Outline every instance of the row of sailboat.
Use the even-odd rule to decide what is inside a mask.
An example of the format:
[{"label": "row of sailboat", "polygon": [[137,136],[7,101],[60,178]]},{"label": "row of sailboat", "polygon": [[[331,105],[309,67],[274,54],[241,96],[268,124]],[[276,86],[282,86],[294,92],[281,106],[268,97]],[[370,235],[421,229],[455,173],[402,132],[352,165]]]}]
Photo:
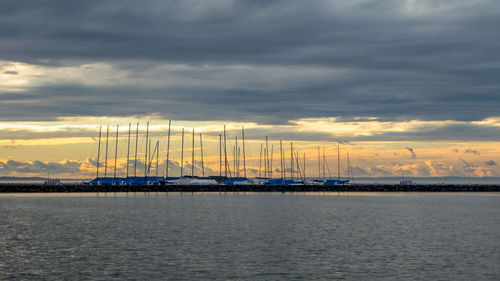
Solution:
[{"label": "row of sailboat", "polygon": [[[205,175],[203,137],[200,132],[199,136],[201,163],[201,176],[195,176],[195,129],[192,130],[192,142],[190,170],[190,174],[186,175],[184,167],[184,147],[185,131],[182,127],[181,147],[180,172],[178,177],[171,176],[169,164],[173,163],[170,159],[171,121],[169,121],[167,139],[167,146],[165,166],[165,176],[159,176],[159,160],[160,148],[159,141],[153,142],[149,134],[149,121],[146,125],[144,163],[144,175],[137,175],[138,161],[139,123],[137,123],[135,133],[135,148],[132,165],[130,164],[131,153],[130,149],[131,141],[132,123],[128,127],[126,171],[124,177],[117,177],[117,164],[119,129],[119,125],[116,126],[113,178],[108,176],[108,163],[109,139],[110,133],[108,124],[106,131],[104,170],[104,176],[100,175],[101,165],[101,138],[103,137],[102,126],[99,127],[98,148],[96,164],[96,177],[87,184],[92,185],[233,185],[341,185],[348,184],[352,174],[348,156],[347,179],[340,179],[340,149],[338,145],[337,180],[326,176],[326,170],[330,171],[326,160],[324,147],[322,157],[320,147],[318,147],[318,178],[306,177],[306,154],[300,155],[298,150],[294,149],[293,142],[290,142],[289,168],[286,162],[285,145],[281,139],[279,144],[280,166],[274,171],[279,172],[279,177],[273,176],[273,166],[274,144],[269,148],[269,141],[267,135],[260,147],[259,168],[257,177],[247,177],[245,138],[245,131],[243,125],[241,129],[241,137],[242,147],[238,147],[238,137],[235,135],[235,144],[233,148],[232,170],[228,154],[226,128],[224,124],[223,133],[219,135],[219,175]],[[289,171],[289,177],[287,177],[287,167]],[[133,172],[129,167],[133,165]]]}]

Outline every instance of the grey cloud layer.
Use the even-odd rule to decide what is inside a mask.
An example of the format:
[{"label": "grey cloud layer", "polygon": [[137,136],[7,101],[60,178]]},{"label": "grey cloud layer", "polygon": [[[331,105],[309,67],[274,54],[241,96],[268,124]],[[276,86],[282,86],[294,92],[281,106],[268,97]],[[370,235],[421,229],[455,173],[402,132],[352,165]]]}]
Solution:
[{"label": "grey cloud layer", "polygon": [[[309,130],[305,130],[301,127],[291,124],[287,126],[267,126],[248,128],[245,129],[245,136],[247,140],[262,140],[268,137],[272,140],[315,141],[320,141],[335,142],[347,145],[351,145],[357,142],[370,141],[448,141],[452,142],[459,141],[497,141],[500,134],[500,126],[486,126],[476,125],[469,123],[463,123],[459,124],[447,124],[439,126],[430,126],[417,129],[413,131],[402,132],[396,131],[376,132],[372,135],[359,136],[353,135],[338,135],[334,125],[330,131],[315,131],[313,127]],[[62,128],[56,131],[32,130],[19,128],[15,129],[6,129],[0,130],[0,140],[12,140],[12,145],[16,144],[15,140],[26,140],[65,137],[93,137],[96,141],[98,134],[98,128],[92,127],[84,128]],[[459,150],[455,148],[453,152],[475,155],[483,155],[479,151],[472,149]],[[221,124],[219,130],[205,132],[203,135],[217,139],[218,135],[222,133],[223,128]],[[163,131],[150,132],[151,136],[156,137],[165,138],[167,133],[166,127]],[[228,130],[227,132],[231,139],[236,135],[241,136],[241,130]],[[125,138],[127,134],[127,125],[122,123],[120,134],[121,138]],[[139,129],[140,137],[144,139],[145,133],[145,124],[142,122]],[[110,123],[110,132],[113,139],[114,136],[115,124]],[[180,137],[180,128],[172,132],[172,136]],[[410,152],[409,156],[413,158],[412,148],[405,148]],[[104,139],[106,127],[104,123],[103,132],[103,139]],[[152,120],[151,125],[157,125],[157,122]],[[135,135],[135,130],[132,126],[132,135]],[[178,127],[174,119],[173,124]],[[121,143],[125,143],[122,139]]]},{"label": "grey cloud layer", "polygon": [[31,162],[26,162],[13,160],[9,160],[4,162],[0,160],[0,175],[8,174],[14,172],[26,174],[38,174],[45,175],[49,172],[54,174],[69,173],[73,174],[80,173],[81,169],[82,163],[78,161],[71,161],[67,160],[65,163],[49,162],[43,162],[38,160]]},{"label": "grey cloud layer", "polygon": [[[358,116],[375,116],[387,120],[415,119],[432,120],[476,120],[499,115],[500,95],[500,39],[496,28],[500,25],[500,2],[494,1],[297,1],[94,1],[70,2],[62,1],[3,1],[0,11],[0,59],[48,65],[78,64],[104,61],[139,77],[136,84],[123,86],[120,80],[105,86],[51,83],[28,88],[21,92],[3,91],[0,96],[6,103],[0,103],[0,120],[47,120],[58,116],[99,115],[121,116],[159,114],[173,119],[196,120],[249,120],[264,123],[284,123],[289,120],[307,117],[341,116],[347,118]],[[141,73],[162,64],[191,64],[192,69],[175,71],[179,82],[153,85]],[[271,71],[265,77],[259,76],[260,67],[275,67],[294,69],[300,74],[296,78]],[[250,66],[237,77],[230,75],[234,70],[219,71],[217,78],[209,66]],[[173,73],[154,70],[156,79],[166,78]],[[317,69],[313,74],[300,73],[304,68]],[[5,69],[12,75],[14,70]]]}]

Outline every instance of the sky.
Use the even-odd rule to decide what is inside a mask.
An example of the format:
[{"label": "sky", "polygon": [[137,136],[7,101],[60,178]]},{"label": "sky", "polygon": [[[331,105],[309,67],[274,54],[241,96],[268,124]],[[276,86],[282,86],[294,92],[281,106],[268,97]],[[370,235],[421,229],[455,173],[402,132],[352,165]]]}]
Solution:
[{"label": "sky", "polygon": [[[409,176],[462,176],[491,177],[500,176],[500,32],[500,2],[495,0],[447,0],[253,1],[210,0],[156,1],[101,0],[97,1],[35,0],[0,0],[0,176],[45,176],[50,173],[59,177],[93,178],[96,172],[99,127],[102,126],[100,165],[104,165],[106,128],[110,125],[107,173],[114,173],[116,153],[118,176],[126,175],[129,122],[132,130],[129,155],[135,155],[134,130],[139,122],[137,174],[144,169],[146,122],[150,122],[151,140],[159,142],[159,175],[165,175],[168,122],[172,120],[170,174],[178,176],[181,164],[181,130],[186,129],[184,167],[191,167],[192,130],[195,130],[195,173],[201,173],[200,132],[203,138],[204,165],[207,174],[219,174],[219,135],[227,125],[227,153],[232,160],[236,135],[241,148],[241,126],[245,127],[247,171],[250,176],[258,175],[261,145],[268,136],[274,174],[280,171],[279,140],[283,140],[288,161],[291,141],[298,156],[306,154],[306,176],[318,176],[318,147],[326,159],[328,175],[337,176],[337,145],[340,149],[341,174],[347,174],[347,152],[354,177]],[[118,147],[115,140],[117,124],[119,128]],[[133,174],[133,162],[128,167]]]}]

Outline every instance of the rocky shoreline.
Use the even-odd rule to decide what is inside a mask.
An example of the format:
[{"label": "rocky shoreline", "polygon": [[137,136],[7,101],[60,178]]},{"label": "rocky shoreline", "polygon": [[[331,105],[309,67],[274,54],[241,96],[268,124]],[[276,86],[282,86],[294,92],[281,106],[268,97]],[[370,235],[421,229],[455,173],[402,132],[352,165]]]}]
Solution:
[{"label": "rocky shoreline", "polygon": [[55,185],[33,184],[5,183],[0,184],[0,193],[53,193],[76,192],[500,192],[500,185],[440,185],[436,184],[408,185],[372,184],[356,184],[333,186],[316,186],[312,185],[308,186],[295,185],[273,186],[269,185],[265,186],[261,185],[236,185],[232,186],[226,185],[158,185],[136,186],[95,186],[79,184],[67,184]]}]

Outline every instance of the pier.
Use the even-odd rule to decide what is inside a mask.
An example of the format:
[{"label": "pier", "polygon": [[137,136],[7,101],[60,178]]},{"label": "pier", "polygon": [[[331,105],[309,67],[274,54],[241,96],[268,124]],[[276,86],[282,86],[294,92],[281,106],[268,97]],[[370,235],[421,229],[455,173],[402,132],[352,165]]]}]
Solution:
[{"label": "pier", "polygon": [[132,186],[122,185],[111,185],[101,186],[78,184],[65,184],[55,185],[33,184],[6,183],[0,185],[0,193],[50,193],[73,192],[500,192],[500,185],[474,185],[470,184],[464,185],[446,184],[428,184],[405,186],[407,185],[375,184],[357,184],[328,186],[322,185],[217,185],[136,185]]}]

